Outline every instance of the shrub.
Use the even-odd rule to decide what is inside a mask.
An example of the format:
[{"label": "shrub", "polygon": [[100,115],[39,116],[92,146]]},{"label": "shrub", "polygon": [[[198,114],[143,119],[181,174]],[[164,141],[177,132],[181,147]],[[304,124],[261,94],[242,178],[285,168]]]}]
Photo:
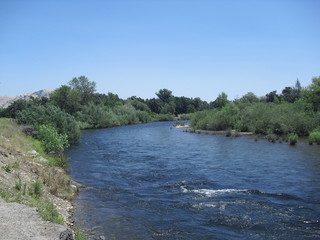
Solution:
[{"label": "shrub", "polygon": [[179,116],[179,120],[191,120],[194,114],[195,113],[189,113],[187,114],[182,114]]},{"label": "shrub", "polygon": [[231,129],[227,129],[225,135],[227,137],[231,137],[232,135],[232,130]]},{"label": "shrub", "polygon": [[37,181],[33,183],[32,186],[33,187],[32,192],[33,193],[35,197],[40,197],[42,193],[42,185],[40,181],[39,180],[35,180]]},{"label": "shrub", "polygon": [[144,111],[142,111],[138,110],[137,112],[136,110],[136,115],[139,120],[140,123],[145,123],[152,122],[154,120],[150,115],[148,112]]},{"label": "shrub", "polygon": [[288,133],[288,137],[290,144],[291,145],[295,145],[296,144],[298,139],[298,135],[295,133],[290,133],[289,135]]},{"label": "shrub", "polygon": [[24,110],[18,112],[17,114],[18,124],[26,124],[35,126],[40,125],[50,125],[57,129],[59,134],[66,134],[69,142],[74,142],[79,139],[80,135],[80,129],[78,123],[73,116],[63,111],[58,107],[51,105],[43,105],[39,106],[33,106]]},{"label": "shrub", "polygon": [[268,133],[266,136],[267,140],[270,142],[275,143],[277,139],[277,136],[276,135],[272,133]]},{"label": "shrub", "polygon": [[320,144],[320,130],[318,127],[317,129],[311,132],[309,136],[309,142],[310,144],[317,143],[319,146]]},{"label": "shrub", "polygon": [[120,125],[124,125],[135,124],[139,123],[139,120],[137,116],[135,108],[130,104],[126,104],[121,106],[116,106],[112,111],[116,114],[120,123]]},{"label": "shrub", "polygon": [[55,153],[60,155],[63,153],[64,149],[68,147],[69,146],[67,136],[66,134],[59,134],[56,129],[53,126],[49,125],[38,125],[37,128],[39,132],[38,138],[43,142],[45,149],[46,153]]},{"label": "shrub", "polygon": [[174,115],[168,114],[159,114],[156,116],[156,120],[159,121],[173,121],[174,119]]},{"label": "shrub", "polygon": [[113,112],[105,110],[102,106],[94,105],[95,104],[90,104],[88,105],[83,107],[82,110],[76,113],[76,119],[82,123],[83,128],[105,128],[112,127],[120,125],[120,124],[117,117]]}]

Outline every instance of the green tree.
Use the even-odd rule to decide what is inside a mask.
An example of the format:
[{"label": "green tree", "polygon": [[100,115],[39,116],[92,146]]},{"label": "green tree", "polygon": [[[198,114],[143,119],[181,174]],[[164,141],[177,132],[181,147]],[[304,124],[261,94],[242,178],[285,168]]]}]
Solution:
[{"label": "green tree", "polygon": [[160,99],[153,98],[151,99],[147,99],[147,104],[151,110],[153,112],[159,114],[161,111],[162,103]]},{"label": "green tree", "polygon": [[54,104],[58,106],[62,109],[71,114],[72,114],[79,110],[81,106],[80,101],[81,103],[81,94],[76,90],[75,90],[68,86],[64,85],[61,86],[61,87],[57,89],[52,93],[50,94],[50,98]]},{"label": "green tree", "polygon": [[174,114],[175,112],[176,107],[174,101],[170,101],[169,103],[165,103],[162,108],[161,111],[162,114]]},{"label": "green tree", "polygon": [[259,102],[259,98],[253,93],[252,92],[248,92],[248,93],[242,96],[243,97],[239,99],[240,102],[247,103],[252,103]]},{"label": "green tree", "polygon": [[228,98],[227,94],[223,92],[219,94],[219,95],[213,103],[213,107],[215,108],[219,108],[220,109],[224,107],[229,101],[227,98]]},{"label": "green tree", "polygon": [[320,76],[318,77],[314,77],[312,80],[312,84],[307,87],[303,92],[303,99],[308,103],[312,105],[314,111],[320,111]]},{"label": "green tree", "polygon": [[73,78],[69,83],[69,84],[72,88],[72,89],[76,90],[81,94],[82,100],[82,104],[85,104],[91,101],[93,97],[93,95],[96,90],[96,83],[92,81],[91,83],[86,76],[81,76],[76,78]]},{"label": "green tree", "polygon": [[156,93],[157,97],[163,102],[165,103],[169,103],[172,99],[173,95],[172,96],[172,91],[171,91],[167,89],[160,89],[159,92]]},{"label": "green tree", "polygon": [[107,96],[105,98],[103,103],[105,106],[113,108],[113,107],[123,105],[123,100],[119,98],[120,97],[116,94],[112,94],[114,93],[109,92]]},{"label": "green tree", "polygon": [[152,112],[151,111],[147,104],[146,104],[140,100],[136,99],[128,99],[127,102],[128,103],[130,104],[137,110],[148,112]]},{"label": "green tree", "polygon": [[279,98],[278,99],[277,91],[273,91],[267,94],[266,95],[266,102],[278,102]]}]

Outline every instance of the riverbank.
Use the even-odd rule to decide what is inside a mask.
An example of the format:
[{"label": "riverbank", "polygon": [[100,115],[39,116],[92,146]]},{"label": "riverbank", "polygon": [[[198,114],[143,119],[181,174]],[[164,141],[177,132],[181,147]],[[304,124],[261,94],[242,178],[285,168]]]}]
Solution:
[{"label": "riverbank", "polygon": [[252,136],[256,134],[252,132],[239,132],[235,130],[225,130],[221,131],[203,130],[197,130],[191,129],[189,125],[187,124],[182,124],[178,122],[173,126],[176,128],[180,128],[184,129],[185,132],[195,133],[202,134],[220,135],[230,136],[234,137],[241,136]]},{"label": "riverbank", "polygon": [[0,217],[0,226],[1,232],[7,233],[0,239],[73,239],[73,220],[72,216],[73,206],[71,201],[76,195],[78,188],[67,174],[65,170],[58,166],[61,159],[51,157],[45,154],[41,144],[36,140],[25,135],[17,124],[13,120],[1,118],[0,121],[0,197],[4,199],[0,201],[1,216]]}]

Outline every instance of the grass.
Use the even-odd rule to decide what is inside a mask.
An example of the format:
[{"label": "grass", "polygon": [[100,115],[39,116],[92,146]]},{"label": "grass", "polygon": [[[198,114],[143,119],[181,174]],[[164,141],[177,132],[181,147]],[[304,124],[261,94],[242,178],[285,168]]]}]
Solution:
[{"label": "grass", "polygon": [[[61,215],[56,211],[54,204],[45,198],[40,196],[42,192],[41,189],[41,184],[36,182],[30,185],[33,187],[29,187],[29,191],[26,191],[27,187],[26,183],[22,185],[21,181],[16,183],[15,192],[8,190],[4,189],[0,190],[0,197],[4,199],[8,202],[15,202],[27,205],[33,207],[38,208],[40,215],[44,220],[54,222],[54,223],[63,224],[63,219]],[[17,183],[18,185],[20,187],[17,187]]]},{"label": "grass", "polygon": [[17,163],[12,164],[6,165],[2,167],[7,173],[9,173],[14,169],[19,168],[19,164]]},{"label": "grass", "polygon": [[37,181],[32,184],[33,189],[32,193],[33,193],[35,197],[40,197],[42,193],[42,185],[40,181],[39,180],[35,180]]},{"label": "grass", "polygon": [[[4,170],[9,173],[14,169],[21,168],[21,171],[30,171],[30,175],[31,179],[37,179],[34,181],[22,182],[19,176],[16,181],[12,183],[12,187],[7,189],[3,188],[0,182],[0,197],[9,202],[15,202],[38,208],[42,219],[61,224],[63,223],[63,218],[56,210],[53,203],[49,201],[48,192],[54,195],[67,199],[72,199],[74,192],[70,185],[70,178],[61,167],[67,167],[65,159],[49,156],[45,153],[43,145],[41,142],[31,137],[25,135],[22,131],[19,126],[14,120],[5,118],[0,118],[0,146],[8,154],[24,156],[18,163],[8,164],[2,167]],[[35,156],[30,156],[29,152],[35,150],[38,154]],[[41,157],[48,160],[42,162],[38,159]]]},{"label": "grass", "polygon": [[56,211],[55,207],[52,202],[47,201],[45,201],[41,203],[40,204],[39,210],[40,214],[44,220],[60,224],[63,224],[63,219],[61,215]]},{"label": "grass", "polygon": [[23,188],[22,187],[21,179],[19,178],[18,182],[15,183],[15,188],[18,192],[19,191]]},{"label": "grass", "polygon": [[76,228],[75,231],[75,240],[87,240],[87,238],[83,232],[78,228]]}]

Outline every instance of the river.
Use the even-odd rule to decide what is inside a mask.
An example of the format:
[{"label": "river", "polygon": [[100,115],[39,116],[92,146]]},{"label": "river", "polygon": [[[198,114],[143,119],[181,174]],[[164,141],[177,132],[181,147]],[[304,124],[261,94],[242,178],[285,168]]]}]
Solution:
[{"label": "river", "polygon": [[79,144],[69,149],[66,154],[70,164],[70,173],[74,180],[85,186],[75,201],[76,209],[74,214],[77,225],[88,231],[90,239],[99,239],[102,235],[107,239],[297,239],[320,239],[320,147],[315,145],[311,146],[305,143],[300,143],[296,146],[277,143],[273,144],[261,139],[257,141],[249,137],[228,138],[223,136],[188,133],[172,127],[173,121],[127,126],[109,129],[86,131],[82,134]]}]

